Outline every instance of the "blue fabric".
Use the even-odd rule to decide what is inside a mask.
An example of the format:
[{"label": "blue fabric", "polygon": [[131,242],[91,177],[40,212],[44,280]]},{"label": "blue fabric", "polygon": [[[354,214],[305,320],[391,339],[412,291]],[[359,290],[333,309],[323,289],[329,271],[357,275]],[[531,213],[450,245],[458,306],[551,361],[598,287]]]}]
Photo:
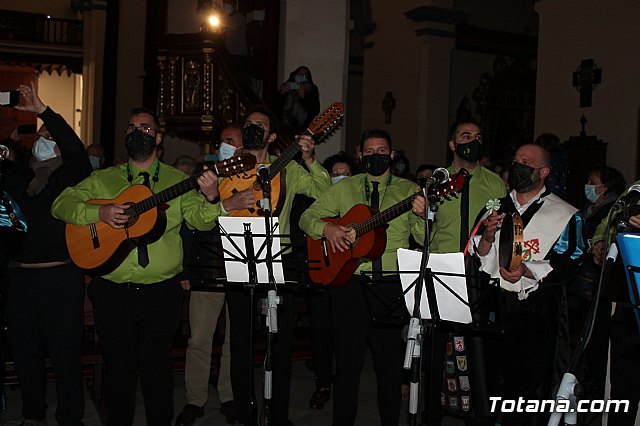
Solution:
[{"label": "blue fabric", "polygon": [[18,231],[27,232],[27,222],[25,217],[20,208],[13,198],[5,191],[3,191],[0,201],[0,227],[12,228]]},{"label": "blue fabric", "polygon": [[[570,246],[570,226],[568,224],[556,242],[553,249],[557,254],[569,254],[566,253]],[[579,259],[585,252],[585,243],[583,238],[578,238],[574,252],[570,254],[571,259],[574,260]],[[575,217],[576,223],[576,229],[577,235],[583,235],[584,219],[580,213],[576,213]]]}]

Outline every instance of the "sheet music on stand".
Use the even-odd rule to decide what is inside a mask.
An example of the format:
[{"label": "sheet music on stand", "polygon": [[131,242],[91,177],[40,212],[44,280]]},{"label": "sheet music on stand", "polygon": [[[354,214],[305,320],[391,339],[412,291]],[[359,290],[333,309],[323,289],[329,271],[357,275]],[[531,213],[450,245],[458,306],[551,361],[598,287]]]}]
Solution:
[{"label": "sheet music on stand", "polygon": [[[431,253],[429,259],[428,268],[432,271],[440,320],[468,324],[472,322],[471,311],[468,304],[469,303],[465,273],[464,257],[462,253],[451,253],[443,254]],[[407,307],[412,313],[414,304],[414,293],[412,289],[407,290],[417,279],[422,253],[417,251],[405,249],[398,249],[397,255],[399,270],[404,271],[416,271],[414,272],[402,273],[400,277]],[[432,319],[426,287],[426,282],[423,282],[420,307],[421,319]]]},{"label": "sheet music on stand", "polygon": [[[224,253],[226,277],[227,282],[249,282],[249,271],[246,259],[247,248],[244,240],[245,224],[249,225],[252,235],[258,282],[266,284],[270,282],[266,262],[266,253],[265,244],[266,234],[265,221],[263,217],[219,217],[218,220],[223,234],[222,245]],[[281,284],[285,282],[282,262],[273,262],[273,271],[275,282]],[[273,229],[274,237],[272,243],[272,253],[280,253],[280,238],[278,238],[277,229]],[[278,217],[273,217],[273,224],[279,224]]]}]

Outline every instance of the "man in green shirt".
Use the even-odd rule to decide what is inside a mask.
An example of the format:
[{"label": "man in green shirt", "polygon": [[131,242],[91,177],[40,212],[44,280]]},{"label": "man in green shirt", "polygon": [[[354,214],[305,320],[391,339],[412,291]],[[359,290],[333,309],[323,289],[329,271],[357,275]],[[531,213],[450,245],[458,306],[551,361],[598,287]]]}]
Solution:
[{"label": "man in green shirt", "polygon": [[[231,284],[226,287],[227,306],[229,310],[231,333],[231,381],[238,414],[238,421],[248,425],[255,406],[250,407],[250,397],[255,391],[249,387],[248,368],[252,359],[248,337],[252,325],[249,321],[248,309],[256,309],[252,305],[248,290],[243,288],[238,284]],[[272,349],[273,387],[271,407],[271,424],[275,426],[286,426],[290,424],[288,417],[291,367],[290,357],[293,340],[294,319],[293,314],[293,296],[290,290],[280,287],[277,293],[284,299],[278,307],[278,330]],[[289,161],[281,175],[281,188],[285,189],[284,201],[277,215],[279,224],[278,233],[287,236],[290,231],[289,215],[295,194],[303,194],[316,199],[332,185],[329,175],[313,155],[314,141],[310,136],[300,135],[296,141],[309,172],[295,161]],[[243,152],[253,154],[257,160],[257,164],[272,164],[276,157],[268,154],[269,145],[276,140],[277,123],[271,111],[264,107],[258,106],[249,111],[243,125]],[[288,257],[290,250],[286,250],[282,258],[286,281],[296,280],[296,270],[303,266]],[[252,188],[234,194],[239,199],[246,199],[255,202]],[[262,297],[267,287],[261,285],[257,289]],[[272,199],[273,211],[278,203],[278,199]],[[281,237],[280,244],[287,244],[287,240]]]},{"label": "man in green shirt", "polygon": [[[165,232],[157,241],[134,249],[113,271],[94,279],[88,290],[92,302],[96,326],[102,349],[106,368],[106,395],[108,402],[107,425],[132,425],[134,413],[137,376],[139,372],[146,408],[147,424],[170,426],[173,415],[173,387],[170,352],[174,333],[179,323],[182,304],[182,289],[175,276],[182,270],[182,242],[179,232],[183,219],[199,230],[212,229],[221,210],[218,200],[217,176],[208,169],[197,179],[201,193],[192,190],[167,202]],[[186,174],[158,161],[157,148],[162,139],[157,118],[153,112],[144,108],[137,108],[131,112],[125,140],[130,161],[119,166],[98,170],[74,187],[68,188],[54,201],[51,211],[55,217],[69,223],[82,226],[101,221],[116,229],[124,228],[129,218],[124,204],[90,204],[89,200],[114,198],[131,185],[146,183],[156,193],[185,180]]]},{"label": "man in green shirt", "polygon": [[[458,173],[463,169],[470,173],[460,195],[456,198],[446,201],[439,206],[432,229],[430,251],[434,253],[448,253],[463,252],[479,213],[483,212],[487,201],[491,199],[499,199],[506,195],[506,188],[500,176],[481,166],[479,161],[483,153],[483,137],[481,127],[473,120],[461,120],[454,123],[450,129],[448,147],[453,153],[453,163],[447,168],[450,174]],[[429,424],[440,425],[441,411],[441,385],[443,381],[443,372],[441,366],[445,365],[445,348],[448,340],[451,345],[455,344],[454,337],[459,341],[464,341],[464,336],[455,336],[442,332],[436,332],[433,336],[433,345],[434,357],[430,363],[434,367],[430,373],[430,382],[435,385],[429,387],[431,393],[426,393]],[[458,391],[449,394],[448,386],[443,389],[446,396],[447,407],[455,407],[449,410],[465,416],[470,410],[464,410],[463,400],[459,400]],[[465,391],[465,398],[468,398],[469,391]],[[475,393],[475,385],[471,384],[472,389]],[[464,371],[460,374],[466,375]]]},{"label": "man in green shirt", "polygon": [[[377,398],[382,425],[397,425],[399,421],[402,377],[402,357],[401,322],[395,325],[385,324],[373,320],[372,315],[382,320],[378,315],[390,306],[375,306],[377,297],[385,298],[392,303],[400,300],[402,306],[394,311],[394,315],[401,314],[406,320],[409,314],[404,306],[400,281],[397,274],[386,275],[370,284],[365,284],[360,272],[380,270],[380,273],[397,271],[397,248],[409,248],[409,236],[413,235],[417,241],[423,241],[425,230],[425,199],[418,195],[412,200],[411,210],[390,221],[386,233],[387,242],[380,267],[366,258],[351,279],[341,288],[330,288],[333,333],[336,358],[336,374],[334,390],[333,425],[353,425],[356,419],[359,388],[359,380],[367,338],[371,347],[378,379]],[[311,237],[317,239],[325,237],[332,252],[350,250],[354,241],[354,230],[350,227],[326,223],[322,218],[344,216],[355,204],[375,205],[377,199],[379,211],[385,210],[412,196],[419,189],[418,184],[390,175],[390,166],[394,153],[391,147],[391,137],[385,130],[372,129],[364,132],[361,138],[359,157],[367,173],[346,178],[327,189],[301,217],[300,226]],[[371,298],[372,305],[368,305],[366,297],[370,291],[376,291],[376,295]]]},{"label": "man in green shirt", "polygon": [[[477,215],[482,211],[488,200],[502,198],[506,193],[504,182],[498,175],[479,165],[479,160],[483,152],[482,139],[482,132],[478,124],[472,121],[458,121],[452,125],[449,137],[448,145],[453,154],[453,163],[447,168],[450,174],[458,173],[461,169],[465,169],[470,175],[468,186],[467,208],[462,208],[465,197],[464,192],[458,197],[441,204],[435,216],[430,249],[434,253],[451,253],[463,251],[469,237],[469,233],[473,228]],[[461,220],[466,217],[466,224]]]}]

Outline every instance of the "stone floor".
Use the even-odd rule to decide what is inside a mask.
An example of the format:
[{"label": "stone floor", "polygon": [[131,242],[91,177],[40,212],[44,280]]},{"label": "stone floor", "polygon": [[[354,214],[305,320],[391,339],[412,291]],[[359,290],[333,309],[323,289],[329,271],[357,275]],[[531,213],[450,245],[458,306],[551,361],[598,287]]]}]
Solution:
[{"label": "stone floor", "polygon": [[[309,399],[314,390],[313,374],[307,367],[305,361],[293,361],[290,412],[290,419],[298,426],[310,426],[331,425],[332,405],[331,401],[321,410],[309,409]],[[357,422],[356,426],[369,426],[380,424],[375,399],[375,391],[376,383],[370,356],[367,356],[361,380],[361,389]],[[220,406],[215,389],[212,385],[209,401],[205,407],[205,415],[196,422],[194,426],[221,426],[227,424],[224,416],[219,412]],[[20,398],[19,389],[15,387],[6,387],[8,409],[0,418],[0,425],[20,417]],[[102,425],[98,411],[87,390],[85,395],[86,403],[84,422],[86,426],[98,426]],[[184,375],[177,371],[174,375],[175,383],[174,404],[177,415],[185,403]],[[49,383],[47,398],[49,405],[47,421],[50,426],[55,424],[54,415],[56,404],[55,388],[54,383]],[[134,426],[145,426],[142,397],[139,391]],[[408,424],[408,402],[403,400],[401,424]],[[464,425],[462,421],[454,419],[447,419],[442,425],[447,426],[453,426]],[[256,381],[260,382],[262,378],[262,369],[255,369]]]}]

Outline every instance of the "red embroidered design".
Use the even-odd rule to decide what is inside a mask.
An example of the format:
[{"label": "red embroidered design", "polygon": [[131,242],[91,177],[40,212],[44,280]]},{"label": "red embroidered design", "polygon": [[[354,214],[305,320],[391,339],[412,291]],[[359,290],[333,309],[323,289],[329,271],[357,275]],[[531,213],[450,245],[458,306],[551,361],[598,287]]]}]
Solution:
[{"label": "red embroidered design", "polygon": [[524,247],[523,254],[522,256],[524,261],[529,261],[532,257],[532,255],[540,253],[539,240],[537,239],[533,239],[524,242]]}]

